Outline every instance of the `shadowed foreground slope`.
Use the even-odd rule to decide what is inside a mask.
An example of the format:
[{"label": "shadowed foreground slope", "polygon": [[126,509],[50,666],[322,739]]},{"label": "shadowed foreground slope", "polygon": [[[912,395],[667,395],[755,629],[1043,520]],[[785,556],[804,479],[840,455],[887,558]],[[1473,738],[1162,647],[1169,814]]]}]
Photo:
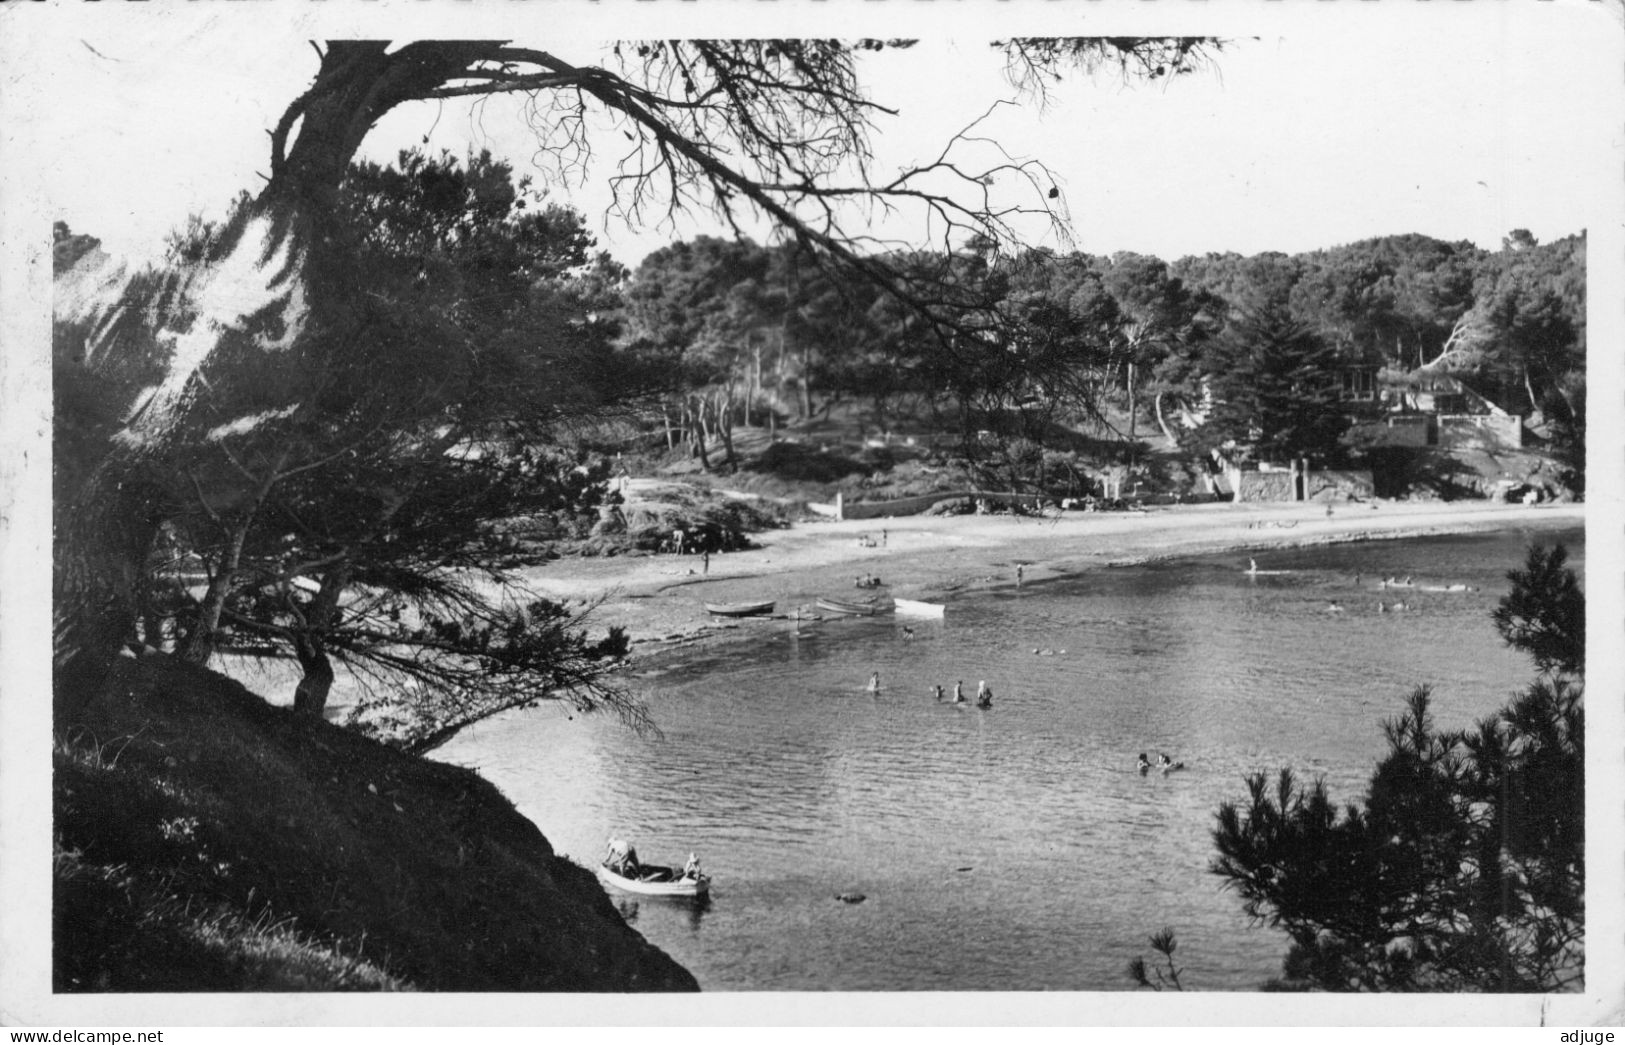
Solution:
[{"label": "shadowed foreground slope", "polygon": [[547,839],[490,784],[471,771],[405,755],[317,720],[272,707],[229,679],[158,656],[120,661],[106,692],[90,701],[76,723],[59,729],[54,760],[54,984],[57,991],[294,990],[393,989],[492,991],[688,991],[698,989],[694,977],[624,923],[589,870],[555,855]]}]

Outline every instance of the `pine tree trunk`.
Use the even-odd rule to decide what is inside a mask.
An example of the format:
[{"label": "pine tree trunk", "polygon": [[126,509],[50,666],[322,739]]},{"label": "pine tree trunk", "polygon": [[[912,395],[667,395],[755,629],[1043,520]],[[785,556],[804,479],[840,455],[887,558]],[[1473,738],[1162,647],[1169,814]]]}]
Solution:
[{"label": "pine tree trunk", "polygon": [[702,469],[706,472],[712,471],[707,449],[706,434],[705,399],[699,399],[697,403],[696,416],[696,423],[693,428],[696,450],[702,465]]},{"label": "pine tree trunk", "polygon": [[1154,407],[1156,420],[1165,437],[1172,443],[1177,445],[1178,440],[1166,421],[1162,406],[1164,393],[1159,391],[1154,398]]},{"label": "pine tree trunk", "polygon": [[323,714],[334,679],[334,673],[328,654],[325,640],[328,632],[337,623],[340,599],[348,583],[351,568],[346,564],[332,568],[324,575],[320,589],[306,611],[304,625],[295,635],[294,648],[304,674],[295,689],[294,708],[296,712],[319,717]]},{"label": "pine tree trunk", "polygon": [[724,398],[718,409],[718,433],[724,446],[725,454],[725,465],[732,473],[737,471],[738,463],[732,438],[733,414],[733,404],[732,385],[723,394]]},{"label": "pine tree trunk", "polygon": [[334,673],[322,638],[318,635],[301,635],[294,641],[295,649],[303,674],[295,689],[294,708],[296,713],[322,718],[334,679]]},{"label": "pine tree trunk", "polygon": [[1137,403],[1136,387],[1137,381],[1137,366],[1131,361],[1127,366],[1128,414],[1128,436],[1131,447],[1135,443],[1137,431],[1136,427]]},{"label": "pine tree trunk", "polygon": [[179,657],[188,664],[204,665],[212,658],[224,604],[235,581],[249,524],[247,519],[234,525],[227,549],[211,578],[196,620]]},{"label": "pine tree trunk", "polygon": [[139,483],[122,481],[128,465],[115,451],[115,456],[102,463],[72,505],[58,506],[53,576],[53,705],[58,724],[67,723],[102,690],[123,644],[136,635],[140,578],[158,530],[153,498]]}]

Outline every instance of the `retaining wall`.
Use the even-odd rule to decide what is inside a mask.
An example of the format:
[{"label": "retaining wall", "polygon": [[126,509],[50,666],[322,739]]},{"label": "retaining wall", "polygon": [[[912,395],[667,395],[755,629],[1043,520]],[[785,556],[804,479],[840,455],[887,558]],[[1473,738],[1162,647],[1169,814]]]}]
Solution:
[{"label": "retaining wall", "polygon": [[1516,416],[1502,414],[1498,415],[1458,415],[1440,416],[1438,420],[1438,445],[1445,449],[1522,449],[1522,420]]},{"label": "retaining wall", "polygon": [[1428,415],[1411,414],[1354,424],[1349,430],[1347,441],[1356,447],[1389,447],[1393,446],[1419,448],[1431,445],[1437,438],[1432,418]]},{"label": "retaining wall", "polygon": [[922,513],[939,502],[963,498],[978,499],[1004,504],[1019,504],[1034,507],[1048,499],[1039,495],[970,491],[936,493],[888,501],[847,502],[839,493],[836,500],[836,517],[842,519],[865,519],[908,516]]},{"label": "retaining wall", "polygon": [[[1315,470],[1309,471],[1308,501],[1366,500],[1374,497],[1374,483],[1371,471]],[[1235,500],[1239,502],[1268,503],[1294,502],[1298,500],[1295,474],[1289,471],[1243,471],[1237,474]]]},{"label": "retaining wall", "polygon": [[1295,475],[1287,471],[1274,471],[1266,472],[1250,470],[1237,472],[1234,483],[1234,501],[1239,502],[1290,502],[1296,500]]},{"label": "retaining wall", "polygon": [[1373,474],[1367,470],[1312,470],[1309,474],[1308,501],[1371,500],[1375,495]]}]

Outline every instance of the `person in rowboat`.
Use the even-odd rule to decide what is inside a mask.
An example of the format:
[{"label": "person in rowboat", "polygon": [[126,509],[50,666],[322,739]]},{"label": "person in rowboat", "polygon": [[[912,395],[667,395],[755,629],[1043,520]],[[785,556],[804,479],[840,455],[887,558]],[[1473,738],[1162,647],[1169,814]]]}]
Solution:
[{"label": "person in rowboat", "polygon": [[631,878],[637,877],[640,867],[635,848],[629,843],[621,839],[612,837],[608,842],[608,851],[604,863],[610,870],[624,877]]},{"label": "person in rowboat", "polygon": [[682,876],[683,879],[692,879],[697,880],[701,875],[700,862],[696,854],[691,852],[684,866]]}]

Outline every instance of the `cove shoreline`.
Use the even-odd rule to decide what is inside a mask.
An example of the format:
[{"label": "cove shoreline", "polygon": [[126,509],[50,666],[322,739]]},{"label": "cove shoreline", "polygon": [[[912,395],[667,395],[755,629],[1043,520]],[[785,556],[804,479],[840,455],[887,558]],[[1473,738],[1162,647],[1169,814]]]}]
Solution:
[{"label": "cove shoreline", "polygon": [[[955,594],[1016,586],[1016,565],[1023,566],[1022,584],[1036,584],[1107,568],[1131,566],[1190,556],[1267,551],[1321,545],[1527,529],[1556,531],[1585,525],[1584,504],[1509,505],[1486,502],[1380,502],[1334,505],[1330,516],[1323,504],[1216,504],[1161,507],[1141,512],[1064,512],[1044,516],[915,516],[885,519],[804,522],[759,534],[752,549],[709,557],[673,554],[560,559],[523,573],[527,585],[549,598],[596,604],[589,618],[594,628],[621,627],[629,634],[633,662],[697,644],[742,641],[797,614],[809,622],[820,616],[812,603],[818,596],[851,599],[856,576],[872,573],[882,584],[861,594],[951,603]],[[777,603],[770,617],[721,620],[709,616],[702,603],[768,601]]]}]

